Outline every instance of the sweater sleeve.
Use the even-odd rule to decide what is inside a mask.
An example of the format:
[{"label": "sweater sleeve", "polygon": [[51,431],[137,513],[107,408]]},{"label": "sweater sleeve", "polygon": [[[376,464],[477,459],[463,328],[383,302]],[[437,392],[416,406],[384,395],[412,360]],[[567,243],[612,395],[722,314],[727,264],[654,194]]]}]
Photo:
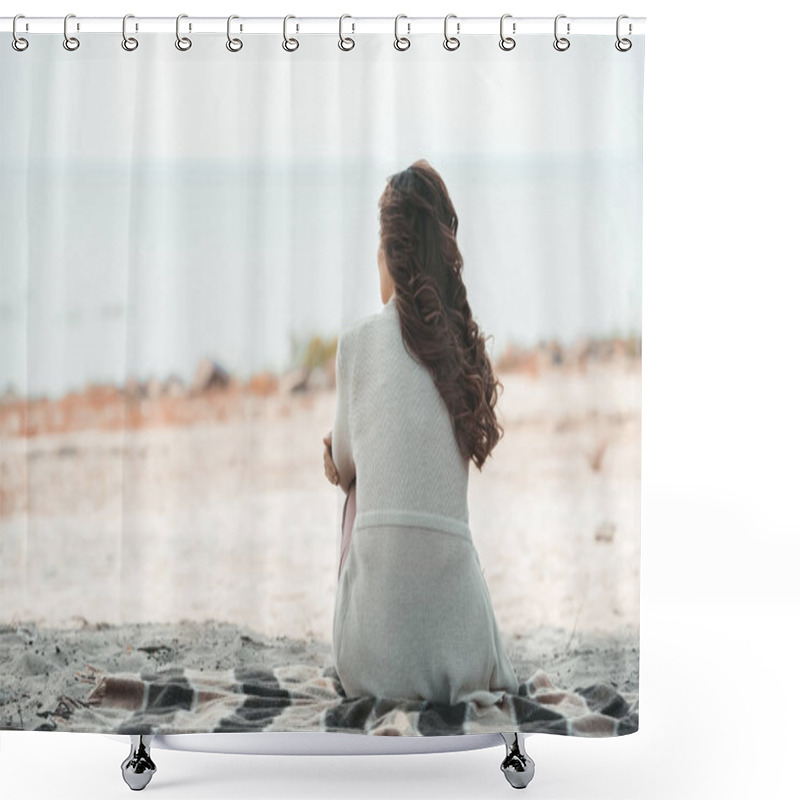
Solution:
[{"label": "sweater sleeve", "polygon": [[346,494],[355,475],[355,466],[353,458],[350,431],[349,406],[349,376],[346,368],[347,362],[344,347],[344,337],[340,335],[338,340],[335,367],[336,389],[336,403],[334,421],[332,432],[332,457],[340,477],[339,486]]}]

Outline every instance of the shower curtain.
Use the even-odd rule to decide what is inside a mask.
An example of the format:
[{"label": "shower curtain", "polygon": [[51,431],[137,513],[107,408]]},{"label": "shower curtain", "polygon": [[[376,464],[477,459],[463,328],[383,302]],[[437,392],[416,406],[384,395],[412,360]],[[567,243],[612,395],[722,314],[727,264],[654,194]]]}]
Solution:
[{"label": "shower curtain", "polygon": [[498,47],[498,35],[465,35],[444,48],[442,34],[418,33],[393,47],[392,34],[360,34],[338,46],[337,35],[256,35],[137,33],[136,44],[112,33],[27,34],[27,48],[1,37],[0,410],[0,728],[121,733],[248,731],[337,731],[374,735],[443,735],[517,731],[606,738],[638,731],[641,355],[643,35],[621,48],[612,26],[606,34],[570,35],[567,48],[541,33]]}]

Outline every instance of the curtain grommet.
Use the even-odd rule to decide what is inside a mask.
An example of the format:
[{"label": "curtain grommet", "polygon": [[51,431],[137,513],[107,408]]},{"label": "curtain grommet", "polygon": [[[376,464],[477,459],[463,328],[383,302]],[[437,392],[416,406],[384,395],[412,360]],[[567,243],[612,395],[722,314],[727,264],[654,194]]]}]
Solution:
[{"label": "curtain grommet", "polygon": [[[77,17],[74,13],[68,13],[64,19],[64,37],[63,46],[67,51],[76,51],[80,45],[79,39],[73,36],[69,36],[68,31],[68,19]],[[79,30],[79,25],[77,29]]]},{"label": "curtain grommet", "polygon": [[[177,16],[176,21],[176,40],[175,45],[177,49],[184,52],[190,49],[192,45],[192,40],[188,37],[180,35],[180,20],[183,18],[188,18],[188,14],[182,13]],[[191,32],[191,23],[189,29]]]},{"label": "curtain grommet", "polygon": [[239,19],[239,15],[229,15],[227,22],[227,35],[226,48],[231,52],[239,52],[243,47],[243,43],[241,39],[231,36],[231,23],[233,19]]},{"label": "curtain grommet", "polygon": [[128,18],[134,18],[134,14],[127,14],[123,17],[122,28],[122,40],[121,45],[124,50],[131,52],[137,49],[139,44],[138,40],[134,37],[128,37],[126,27]]},{"label": "curtain grommet", "polygon": [[[500,20],[500,37],[499,48],[507,52],[513,50],[516,45],[516,40],[512,37],[504,35],[504,20],[513,16],[507,12],[507,14],[503,14]],[[516,27],[515,23],[512,23],[512,33],[516,33]]]},{"label": "curtain grommet", "polygon": [[[571,43],[569,39],[563,36],[559,36],[558,29],[558,20],[568,16],[564,14],[560,14],[555,17],[554,24],[554,35],[555,39],[553,43],[554,48],[559,52],[563,52],[569,49]],[[567,21],[567,36],[570,32],[570,23]]]},{"label": "curtain grommet", "polygon": [[[353,38],[349,37],[343,37],[342,25],[345,18],[349,18],[352,19],[351,15],[347,14],[343,14],[339,20],[339,36],[338,47],[343,51],[351,51],[355,46],[355,42]],[[355,24],[352,22],[352,32],[355,33]]]},{"label": "curtain grommet", "polygon": [[283,28],[283,39],[282,46],[285,51],[290,52],[296,51],[299,47],[299,43],[298,39],[293,37],[291,38],[287,37],[287,23],[289,19],[297,19],[292,15],[288,15],[284,17]]},{"label": "curtain grommet", "polygon": [[17,32],[17,20],[21,18],[26,18],[21,13],[14,16],[12,24],[12,46],[15,51],[22,52],[28,48],[29,44],[28,40],[23,37],[20,37]]},{"label": "curtain grommet", "polygon": [[[399,20],[402,18],[408,19],[405,14],[400,14],[395,17],[395,34],[394,45],[395,49],[402,52],[408,50],[412,43],[408,37],[399,37]],[[410,23],[407,23],[407,33],[410,33]]]},{"label": "curtain grommet", "polygon": [[[460,46],[460,38],[448,36],[448,22],[450,18],[456,18],[456,14],[447,14],[444,20],[444,39],[443,44],[444,48],[451,52],[457,50]],[[457,21],[456,31],[460,34],[460,23]]]}]

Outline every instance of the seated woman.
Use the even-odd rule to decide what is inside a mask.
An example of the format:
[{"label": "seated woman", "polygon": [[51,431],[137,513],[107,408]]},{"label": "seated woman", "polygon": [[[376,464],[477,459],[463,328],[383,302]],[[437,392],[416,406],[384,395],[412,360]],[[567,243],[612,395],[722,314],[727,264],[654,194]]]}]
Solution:
[{"label": "seated woman", "polygon": [[[480,469],[503,433],[494,413],[498,386],[477,323],[473,320],[461,274],[462,263],[456,240],[458,221],[444,183],[438,173],[424,160],[389,178],[379,203],[381,227],[378,259],[383,308],[348,327],[340,334],[336,357],[336,409],[332,432],[323,439],[326,476],[348,494],[343,515],[340,567],[332,636],[335,666],[346,695],[435,701],[451,705],[466,700],[492,705],[520,686],[502,641],[469,526],[467,496],[470,461]],[[358,510],[355,503],[355,475],[358,479]]]}]

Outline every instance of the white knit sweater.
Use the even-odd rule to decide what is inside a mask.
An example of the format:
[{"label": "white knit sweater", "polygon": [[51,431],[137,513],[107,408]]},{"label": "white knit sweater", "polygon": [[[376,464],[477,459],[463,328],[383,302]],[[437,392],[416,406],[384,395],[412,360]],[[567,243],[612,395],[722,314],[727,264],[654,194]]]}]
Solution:
[{"label": "white knit sweater", "polygon": [[405,350],[394,297],[381,310],[344,329],[337,350],[337,398],[332,444],[333,456],[344,492],[356,475],[356,511],[351,540],[338,585],[332,632],[334,665],[347,695],[426,699],[450,704],[470,700],[490,706],[518,689],[518,678],[505,650],[468,522],[467,489],[470,462],[459,453],[448,411],[428,371]]},{"label": "white knit sweater", "polygon": [[469,461],[460,456],[449,413],[428,369],[413,358],[404,346],[395,299],[393,295],[382,309],[346,327],[340,335],[336,359],[337,402],[332,437],[333,459],[340,476],[340,487],[346,492],[353,477],[357,475],[357,515],[366,517],[380,511],[386,521],[416,521],[447,529],[468,526],[468,491]]}]

